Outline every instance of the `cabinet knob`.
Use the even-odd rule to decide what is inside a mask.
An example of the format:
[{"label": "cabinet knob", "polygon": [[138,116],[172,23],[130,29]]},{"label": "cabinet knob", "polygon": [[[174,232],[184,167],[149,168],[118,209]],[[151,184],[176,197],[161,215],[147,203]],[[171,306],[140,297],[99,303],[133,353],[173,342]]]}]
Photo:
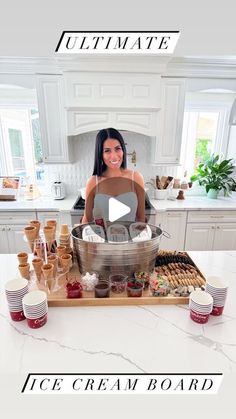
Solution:
[{"label": "cabinet knob", "polygon": [[215,229],[214,225],[213,227],[212,225],[211,229]]},{"label": "cabinet knob", "polygon": [[3,226],[2,231],[5,231],[5,227],[4,228]]}]

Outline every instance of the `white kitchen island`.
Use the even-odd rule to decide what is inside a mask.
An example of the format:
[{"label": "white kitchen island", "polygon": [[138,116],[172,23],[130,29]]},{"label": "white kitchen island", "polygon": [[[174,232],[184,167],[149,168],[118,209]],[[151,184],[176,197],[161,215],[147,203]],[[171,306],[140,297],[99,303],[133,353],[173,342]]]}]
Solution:
[{"label": "white kitchen island", "polygon": [[[0,255],[1,270],[0,323],[1,334],[0,357],[1,389],[1,400],[9,407],[9,401],[13,396],[21,418],[30,417],[30,410],[23,414],[24,406],[37,406],[38,402],[42,409],[51,404],[59,416],[63,411],[62,399],[76,409],[87,409],[87,414],[83,417],[90,417],[93,401],[98,408],[96,417],[108,417],[110,403],[113,403],[113,417],[119,417],[118,412],[126,418],[124,407],[132,409],[138,418],[150,412],[150,417],[154,417],[156,410],[163,413],[168,404],[168,413],[175,412],[175,417],[189,417],[188,408],[190,402],[194,411],[191,417],[196,413],[204,415],[204,408],[208,407],[215,418],[221,417],[226,406],[236,394],[236,251],[216,252],[188,252],[204,275],[219,275],[228,279],[230,285],[228,297],[223,315],[218,317],[210,316],[209,322],[205,325],[196,324],[189,317],[188,305],[164,305],[104,307],[61,307],[49,308],[48,322],[44,327],[34,330],[28,328],[26,322],[13,322],[9,316],[4,291],[4,283],[17,275],[17,259],[15,255]],[[143,396],[105,396],[58,396],[25,396],[20,393],[29,372],[33,373],[64,372],[78,373],[82,372],[91,373],[172,373],[176,372],[187,373],[211,373],[222,372],[224,376],[218,396],[157,396],[153,395]],[[234,417],[235,412],[231,411],[224,417],[228,419]]]}]

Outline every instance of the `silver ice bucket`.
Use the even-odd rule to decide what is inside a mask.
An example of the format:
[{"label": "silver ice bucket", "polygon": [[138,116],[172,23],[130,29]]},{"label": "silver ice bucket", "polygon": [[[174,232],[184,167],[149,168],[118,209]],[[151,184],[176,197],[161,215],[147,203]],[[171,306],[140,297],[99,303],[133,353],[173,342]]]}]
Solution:
[{"label": "silver ice bucket", "polygon": [[[157,255],[159,248],[161,238],[164,233],[159,227],[148,224],[152,231],[152,238],[148,240],[140,242],[118,243],[95,243],[84,241],[82,238],[82,231],[85,225],[80,225],[72,229],[72,232],[74,258],[77,262],[81,273],[90,272],[96,272],[107,278],[109,274],[118,272],[130,275],[136,271],[150,271],[154,268]],[[122,222],[122,224],[128,228],[131,223],[129,222]]]}]

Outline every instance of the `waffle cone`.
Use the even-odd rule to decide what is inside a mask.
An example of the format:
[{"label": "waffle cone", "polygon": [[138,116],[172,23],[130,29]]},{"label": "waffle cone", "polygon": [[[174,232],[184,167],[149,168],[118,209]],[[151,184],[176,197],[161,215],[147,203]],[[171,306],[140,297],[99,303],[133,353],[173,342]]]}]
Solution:
[{"label": "waffle cone", "polygon": [[30,220],[30,225],[35,227],[36,229],[36,238],[40,237],[39,236],[40,225],[41,225],[39,221],[37,220],[32,220],[31,222]]},{"label": "waffle cone", "polygon": [[32,264],[37,278],[39,282],[40,280],[42,275],[42,271],[43,261],[41,258],[36,258],[32,260]]},{"label": "waffle cone", "polygon": [[62,247],[61,245],[57,247],[57,251],[58,257],[60,257],[64,254],[66,253],[66,246],[63,245]]},{"label": "waffle cone", "polygon": [[30,267],[29,263],[23,263],[25,264],[20,264],[18,268],[22,277],[28,279],[29,281],[30,277]]},{"label": "waffle cone", "polygon": [[28,226],[24,228],[24,231],[28,241],[31,242],[35,240],[36,236],[36,227],[31,225],[32,226]]},{"label": "waffle cone", "polygon": [[53,265],[53,276],[55,277],[57,272],[58,264],[58,257],[55,255],[52,255],[48,256],[48,263]]},{"label": "waffle cone", "polygon": [[46,224],[46,226],[53,227],[54,233],[54,239],[55,237],[56,231],[57,221],[55,220],[48,220]]},{"label": "waffle cone", "polygon": [[67,235],[71,233],[70,232],[69,229],[68,224],[63,224],[61,225],[61,229],[60,233],[64,235],[67,234]]},{"label": "waffle cone", "polygon": [[28,253],[22,252],[20,253],[18,253],[17,256],[19,264],[23,264],[27,263],[28,259]]},{"label": "waffle cone", "polygon": [[44,229],[44,233],[46,241],[53,241],[54,237],[54,227],[50,226],[45,226]]},{"label": "waffle cone", "polygon": [[68,254],[64,254],[60,259],[60,261],[63,271],[70,270],[72,266],[72,256]]}]

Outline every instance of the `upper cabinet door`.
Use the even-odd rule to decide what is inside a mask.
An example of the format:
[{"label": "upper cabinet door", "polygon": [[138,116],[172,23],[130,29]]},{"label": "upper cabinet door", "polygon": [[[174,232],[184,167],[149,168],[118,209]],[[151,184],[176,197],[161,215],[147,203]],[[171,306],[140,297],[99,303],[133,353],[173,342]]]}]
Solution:
[{"label": "upper cabinet door", "polygon": [[162,109],[158,112],[157,131],[157,136],[154,145],[154,149],[152,155],[152,162],[155,164],[179,164],[180,160],[180,156],[183,124],[185,100],[185,79],[163,78],[163,98]]},{"label": "upper cabinet door", "polygon": [[43,152],[43,158],[45,163],[55,163],[59,162],[63,163],[71,162],[71,153],[69,141],[66,135],[66,115],[64,107],[63,77],[59,75],[37,75],[37,91],[41,133]]}]

